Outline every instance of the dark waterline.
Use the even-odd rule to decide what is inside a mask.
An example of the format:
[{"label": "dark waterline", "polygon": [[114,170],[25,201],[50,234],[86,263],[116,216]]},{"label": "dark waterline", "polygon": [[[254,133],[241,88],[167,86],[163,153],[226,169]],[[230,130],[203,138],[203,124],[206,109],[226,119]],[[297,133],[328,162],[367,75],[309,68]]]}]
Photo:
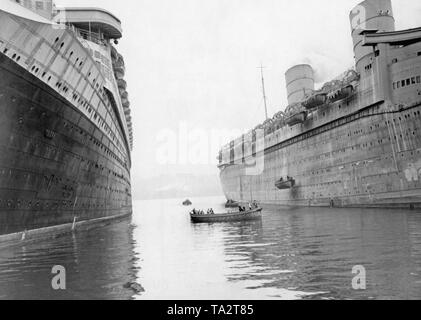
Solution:
[{"label": "dark waterline", "polygon": [[[0,250],[0,299],[235,299],[421,299],[421,213],[393,210],[332,209],[305,208],[301,209],[265,209],[262,221],[238,223],[191,225],[188,214],[189,209],[181,205],[182,200],[137,201],[132,221],[119,222],[106,227],[24,246]],[[67,274],[67,290],[55,292],[51,286],[53,265],[65,266]],[[352,287],[352,268],[356,265],[365,266],[367,273],[367,290],[355,291]],[[192,199],[196,209],[212,207],[217,211],[223,210],[223,198]]]}]

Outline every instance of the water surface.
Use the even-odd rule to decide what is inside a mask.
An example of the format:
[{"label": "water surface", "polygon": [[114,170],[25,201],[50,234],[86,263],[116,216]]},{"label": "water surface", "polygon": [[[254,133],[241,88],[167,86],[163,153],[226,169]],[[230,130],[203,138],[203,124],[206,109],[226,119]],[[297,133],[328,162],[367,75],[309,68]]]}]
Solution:
[{"label": "water surface", "polygon": [[[310,208],[298,209],[265,209],[262,221],[233,223],[194,225],[190,223],[187,209],[181,205],[182,199],[135,202],[133,219],[105,227],[28,245],[0,250],[0,299],[246,299],[421,299],[421,214],[414,211]],[[55,291],[51,286],[53,265],[65,266],[67,274],[67,290]],[[362,291],[352,289],[352,268],[356,265],[364,266],[367,273],[367,289]],[[196,208],[223,210],[223,198],[192,199]]]}]

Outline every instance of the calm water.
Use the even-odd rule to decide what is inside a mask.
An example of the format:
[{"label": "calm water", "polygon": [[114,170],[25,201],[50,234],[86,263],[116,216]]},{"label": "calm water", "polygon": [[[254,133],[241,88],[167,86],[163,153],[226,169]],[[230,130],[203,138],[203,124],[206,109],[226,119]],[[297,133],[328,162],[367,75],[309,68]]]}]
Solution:
[{"label": "calm water", "polygon": [[[191,225],[187,214],[188,210],[180,205],[181,200],[137,201],[132,221],[119,222],[106,227],[25,246],[0,250],[0,299],[61,299],[65,298],[102,299],[378,299],[421,299],[421,213],[389,210],[285,209],[264,210],[264,220],[256,222],[207,225]],[[67,290],[59,292],[51,289],[51,270],[54,265],[61,265],[66,268]],[[367,272],[367,291],[352,290],[352,268],[356,265],[363,265]],[[222,211],[223,198],[192,199],[196,208],[214,208]]]}]

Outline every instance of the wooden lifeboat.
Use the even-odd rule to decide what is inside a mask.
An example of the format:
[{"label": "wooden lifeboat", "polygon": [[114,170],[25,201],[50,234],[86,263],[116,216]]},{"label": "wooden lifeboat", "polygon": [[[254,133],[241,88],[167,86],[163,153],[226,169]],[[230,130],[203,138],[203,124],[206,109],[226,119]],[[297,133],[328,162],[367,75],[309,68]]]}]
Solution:
[{"label": "wooden lifeboat", "polygon": [[341,100],[342,100],[348,97],[353,93],[354,89],[352,85],[348,85],[348,86],[342,88],[335,92],[331,95],[329,97],[329,101],[331,102],[335,102]]},{"label": "wooden lifeboat", "polygon": [[126,91],[127,83],[124,79],[119,79],[117,80],[118,88],[122,91]]},{"label": "wooden lifeboat", "polygon": [[239,212],[219,214],[209,214],[203,215],[195,214],[191,213],[190,215],[192,223],[209,223],[232,222],[245,221],[254,220],[258,220],[262,218],[262,208],[258,208],[243,212]]},{"label": "wooden lifeboat", "polygon": [[295,185],[295,181],[293,178],[289,177],[286,179],[284,179],[282,178],[275,183],[275,186],[280,190],[292,189]]},{"label": "wooden lifeboat", "polygon": [[303,111],[293,114],[286,119],[286,123],[290,126],[295,126],[293,125],[304,123],[307,118],[307,112]]},{"label": "wooden lifeboat", "polygon": [[321,93],[313,95],[306,100],[303,104],[303,105],[307,110],[316,108],[320,106],[325,104],[327,100],[327,95],[324,93]]}]

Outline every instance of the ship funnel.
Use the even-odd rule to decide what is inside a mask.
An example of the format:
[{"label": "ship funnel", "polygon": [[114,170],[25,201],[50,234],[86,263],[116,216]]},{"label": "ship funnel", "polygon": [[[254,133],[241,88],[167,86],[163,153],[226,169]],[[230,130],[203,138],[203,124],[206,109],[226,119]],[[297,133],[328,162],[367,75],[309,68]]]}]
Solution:
[{"label": "ship funnel", "polygon": [[301,64],[293,67],[288,70],[285,75],[286,82],[287,88],[288,100],[288,104],[291,105],[295,103],[303,101],[305,96],[313,91],[315,86],[314,77],[314,72],[311,66],[307,64]]},{"label": "ship funnel", "polygon": [[373,32],[386,32],[395,31],[395,21],[393,15],[392,5],[391,0],[366,0],[357,5],[350,13],[350,19],[354,49],[355,59],[357,70],[361,71],[359,67],[361,65],[363,58],[364,58],[373,53],[372,47],[363,47],[362,45],[363,35],[360,34],[364,31]]}]

